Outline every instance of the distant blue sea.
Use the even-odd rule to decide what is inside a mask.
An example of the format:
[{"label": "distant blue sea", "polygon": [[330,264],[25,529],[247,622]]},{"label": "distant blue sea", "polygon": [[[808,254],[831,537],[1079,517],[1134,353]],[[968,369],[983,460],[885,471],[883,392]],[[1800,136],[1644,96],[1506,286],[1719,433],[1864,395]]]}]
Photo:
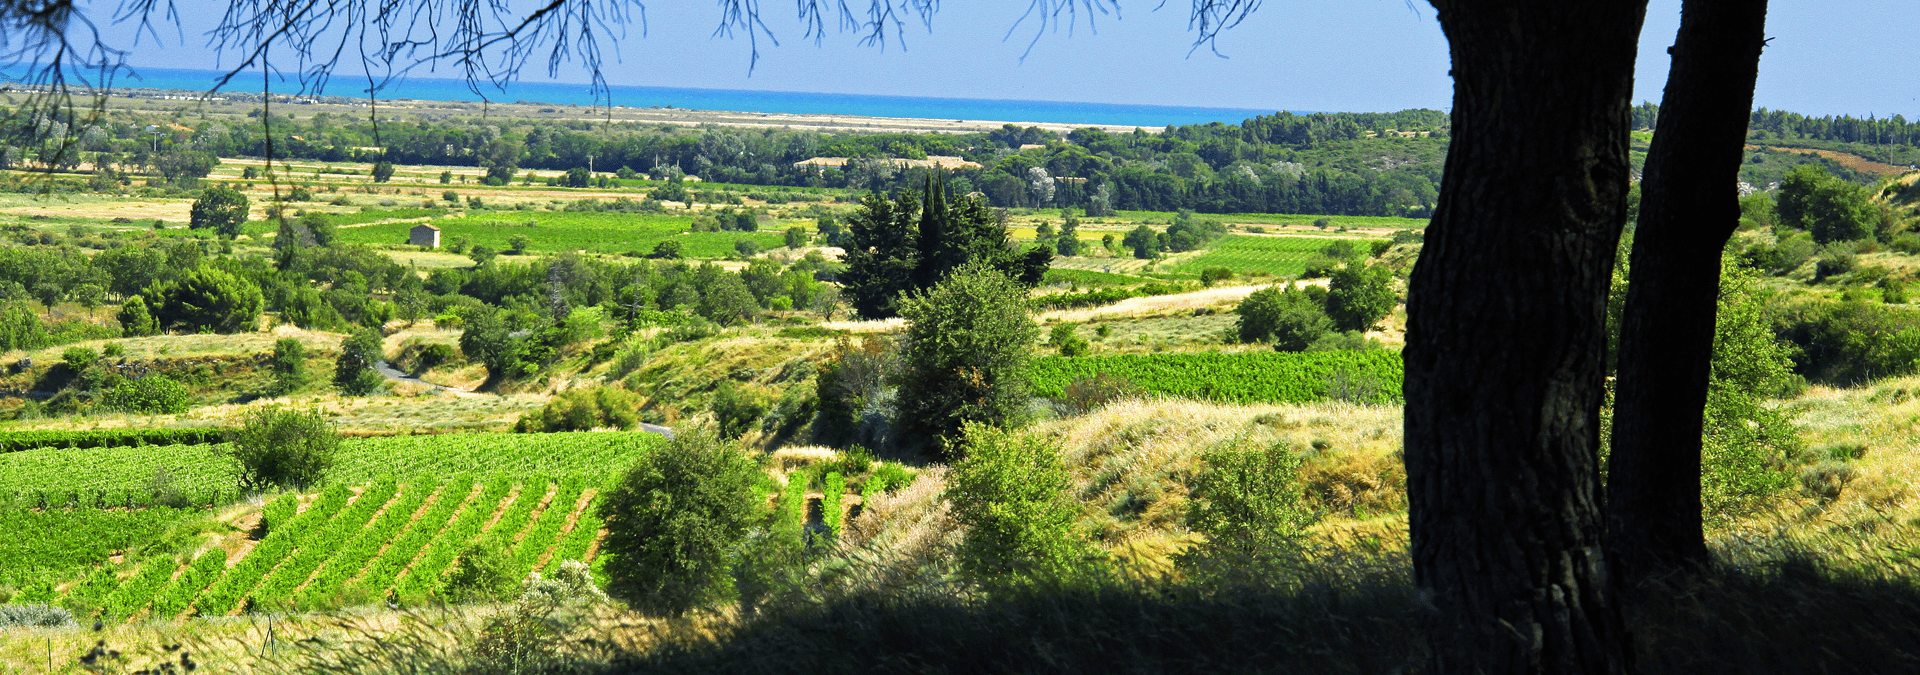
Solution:
[{"label": "distant blue sea", "polygon": [[[1093,103],[920,97],[630,86],[611,86],[612,105],[643,108],[655,106],[703,110],[1025,122],[1077,123],[1153,127],[1221,122],[1234,125],[1250,117],[1274,113],[1270,110]],[[586,84],[516,83],[503,92],[490,89],[488,98],[497,102],[535,101],[544,103],[590,105],[595,103]],[[459,79],[411,78],[392,84],[380,93],[380,98],[453,101],[480,101]],[[217,72],[202,70],[140,68],[141,79],[121,78],[114,83],[118,87],[203,91],[213,85]],[[354,77],[341,77],[325,92],[306,92],[310,95],[366,96]],[[229,90],[258,92],[258,76],[239,78]],[[275,93],[295,93],[295,83],[275,82]]]}]

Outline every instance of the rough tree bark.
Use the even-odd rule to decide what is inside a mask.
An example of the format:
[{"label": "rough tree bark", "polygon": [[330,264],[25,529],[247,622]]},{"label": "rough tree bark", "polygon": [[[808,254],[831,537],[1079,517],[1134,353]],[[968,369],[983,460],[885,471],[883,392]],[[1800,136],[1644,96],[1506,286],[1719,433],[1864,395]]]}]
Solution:
[{"label": "rough tree bark", "polygon": [[1723,247],[1739,223],[1737,180],[1749,121],[1767,10],[1766,0],[1686,0],[1676,44],[1670,49],[1672,63],[1645,169],[1639,223],[1636,231],[1621,331],[1608,502],[1610,563],[1623,584],[1666,570],[1703,566],[1708,562],[1702,527],[1701,482],[1702,419],[1708,390]]},{"label": "rough tree bark", "polygon": [[1430,637],[1434,673],[1621,673],[1631,663],[1625,632],[1604,565],[1602,504],[1598,476],[1599,415],[1604,389],[1605,301],[1629,186],[1630,101],[1637,38],[1645,10],[1645,0],[1548,4],[1526,0],[1432,0],[1450,44],[1455,88],[1451,143],[1437,207],[1411,281],[1406,367],[1405,449],[1415,581],[1434,608]]}]

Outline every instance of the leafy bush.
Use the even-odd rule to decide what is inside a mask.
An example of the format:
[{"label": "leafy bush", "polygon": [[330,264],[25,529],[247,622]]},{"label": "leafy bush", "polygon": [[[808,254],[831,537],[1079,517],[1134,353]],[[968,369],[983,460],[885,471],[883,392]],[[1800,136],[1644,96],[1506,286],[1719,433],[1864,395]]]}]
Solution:
[{"label": "leafy bush", "polygon": [[1236,333],[1242,342],[1272,342],[1278,351],[1302,351],[1330,330],[1333,322],[1311,296],[1289,284],[1284,290],[1272,287],[1256,291],[1243,300],[1234,311],[1240,316],[1236,323]]},{"label": "leafy bush", "polygon": [[16,303],[8,303],[0,312],[0,348],[8,350],[43,348],[52,342],[45,325],[35,313]]},{"label": "leafy bush", "polygon": [[1065,387],[1059,400],[1072,414],[1083,414],[1100,408],[1114,401],[1138,397],[1144,393],[1140,387],[1124,377],[1101,372],[1075,379]]},{"label": "leafy bush", "polygon": [[1839,302],[1817,298],[1796,298],[1785,302],[1771,301],[1766,304],[1772,315],[1776,334],[1799,348],[1792,356],[1796,372],[1816,382],[1849,385],[1875,378],[1897,376],[1913,372],[1920,367],[1920,310],[1859,301]]},{"label": "leafy bush", "polygon": [[1393,310],[1397,298],[1391,284],[1391,274],[1384,265],[1369,265],[1359,262],[1353,262],[1332,273],[1325,305],[1326,314],[1333,320],[1336,328],[1345,331],[1366,331]]},{"label": "leafy bush", "polygon": [[915,477],[915,472],[897,463],[885,462],[874,466],[860,491],[864,495],[876,495],[897,490],[911,484]]},{"label": "leafy bush", "polygon": [[1089,344],[1087,340],[1076,335],[1073,324],[1062,323],[1053,327],[1049,334],[1049,344],[1055,347],[1063,357],[1075,357],[1085,355],[1089,349]]},{"label": "leafy bush", "polygon": [[190,394],[184,386],[173,380],[161,375],[149,375],[136,379],[123,380],[102,395],[102,403],[109,408],[142,414],[184,414],[189,408]]},{"label": "leafy bush", "polygon": [[308,376],[306,365],[307,350],[302,342],[295,338],[282,338],[276,341],[274,349],[268,360],[269,369],[275,379],[269,389],[269,395],[282,396],[298,390],[305,385]]},{"label": "leafy bush", "polygon": [[741,387],[730,381],[720,383],[714,394],[710,405],[720,437],[726,439],[737,438],[749,430],[768,412],[769,404],[767,397],[755,391]]},{"label": "leafy bush", "polygon": [[249,202],[245,194],[232,188],[216,187],[204,191],[200,198],[193,202],[190,213],[189,227],[193,229],[212,228],[222,236],[233,237],[239,235],[248,216]]},{"label": "leafy bush", "polygon": [[833,353],[820,368],[815,383],[815,396],[818,402],[818,416],[813,428],[815,442],[838,447],[854,443],[868,402],[879,396],[900,369],[899,355],[886,338],[866,335],[857,345],[845,337],[840,338]]},{"label": "leafy bush", "polygon": [[366,396],[382,390],[385,385],[385,379],[376,369],[376,364],[382,357],[382,339],[378,329],[362,328],[354,332],[343,341],[340,354],[337,358],[333,382],[345,394],[351,396]]},{"label": "leafy bush", "polygon": [[459,602],[482,602],[502,599],[515,590],[518,583],[513,560],[497,548],[476,542],[470,545],[460,553],[453,571],[448,576],[446,589],[449,597]]},{"label": "leafy bush", "polygon": [[1857,240],[1873,234],[1874,215],[1865,189],[1833,176],[1818,164],[1804,164],[1788,173],[1781,182],[1776,209],[1777,214],[1785,224],[1808,230],[1818,243]]},{"label": "leafy bush", "polygon": [[607,385],[598,387],[568,390],[555,397],[540,410],[527,413],[516,423],[515,431],[525,433],[580,431],[605,428],[630,429],[638,424],[639,396],[617,386]]},{"label": "leafy bush", "polygon": [[341,442],[330,422],[318,412],[304,412],[276,406],[251,410],[243,416],[241,426],[228,434],[229,445],[219,449],[235,466],[241,491],[256,492],[275,487],[300,489],[320,484],[331,467]]},{"label": "leafy bush", "polygon": [[1038,436],[1021,434],[970,421],[963,429],[965,457],[951,468],[947,494],[955,520],[967,528],[957,556],[963,575],[980,584],[999,584],[1022,577],[1051,577],[1088,570],[1089,561],[1097,560],[1099,551],[1077,524],[1078,504],[1071,494],[1071,481],[1054,444]]},{"label": "leafy bush", "polygon": [[1039,331],[1027,311],[1024,286],[985,263],[968,263],[924,293],[904,299],[899,313],[909,321],[898,405],[905,437],[945,444],[969,422],[999,425],[1018,422],[1026,412],[1029,350]]},{"label": "leafy bush", "polygon": [[1186,518],[1191,529],[1205,535],[1205,540],[1175,557],[1179,568],[1196,577],[1232,585],[1252,585],[1299,556],[1304,529],[1314,521],[1314,515],[1300,503],[1301,491],[1294,478],[1301,461],[1284,442],[1260,449],[1246,447],[1235,438],[1202,454],[1206,468],[1193,479],[1192,492],[1194,503]]},{"label": "leafy bush", "polygon": [[190,271],[175,281],[162,283],[151,291],[153,316],[160,328],[182,328],[195,332],[205,330],[221,333],[234,333],[253,329],[264,305],[264,299],[260,289],[251,282],[217,268],[203,266]]},{"label": "leafy bush", "polygon": [[1752,273],[1729,269],[1723,272],[1703,429],[1701,493],[1704,513],[1710,518],[1722,520],[1751,512],[1793,483],[1787,467],[1805,452],[1790,412],[1764,403],[1767,398],[1784,392],[1796,378],[1791,372],[1790,348],[1776,340],[1763,315],[1768,300]]},{"label": "leafy bush", "polygon": [[722,444],[716,437],[695,431],[683,433],[664,447],[643,456],[605,496],[598,509],[607,532],[600,551],[609,556],[604,568],[610,595],[641,611],[656,614],[679,615],[704,604],[724,599],[730,592],[732,554],[762,510],[757,484],[763,479],[757,464],[742,451]]},{"label": "leafy bush", "polygon": [[63,350],[62,357],[62,363],[71,371],[77,373],[86,369],[99,360],[100,353],[90,348],[75,346]]}]

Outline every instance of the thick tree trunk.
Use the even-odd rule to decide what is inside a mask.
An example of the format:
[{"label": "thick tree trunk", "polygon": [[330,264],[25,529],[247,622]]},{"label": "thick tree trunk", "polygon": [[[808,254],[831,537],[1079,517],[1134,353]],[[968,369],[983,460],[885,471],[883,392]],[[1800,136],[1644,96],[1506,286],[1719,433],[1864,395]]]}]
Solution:
[{"label": "thick tree trunk", "polygon": [[1604,565],[1602,508],[1598,477],[1599,414],[1604,392],[1605,303],[1629,185],[1629,109],[1636,44],[1646,2],[1541,3],[1524,0],[1433,0],[1451,47],[1455,89],[1452,136],[1439,202],[1411,282],[1406,367],[1406,457],[1415,580],[1435,608],[1430,636],[1435,673],[1621,673],[1629,667],[1627,640]]},{"label": "thick tree trunk", "polygon": [[1669,76],[1645,170],[1641,211],[1632,251],[1628,291],[1622,323],[1609,487],[1609,549],[1616,573],[1624,584],[1664,570],[1701,566],[1708,562],[1702,527],[1701,480],[1702,417],[1707,396],[1723,247],[1739,221],[1737,182],[1764,35],[1766,0],[1686,0]]}]

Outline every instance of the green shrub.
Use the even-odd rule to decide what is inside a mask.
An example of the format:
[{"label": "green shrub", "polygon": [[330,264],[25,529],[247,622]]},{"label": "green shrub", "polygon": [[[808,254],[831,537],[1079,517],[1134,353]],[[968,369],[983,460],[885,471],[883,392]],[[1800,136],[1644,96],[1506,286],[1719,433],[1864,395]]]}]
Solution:
[{"label": "green shrub", "polygon": [[630,429],[638,424],[639,396],[617,386],[607,385],[597,387],[568,390],[555,397],[540,410],[527,413],[516,423],[515,431],[525,433],[543,433],[573,431],[585,431],[604,428]]},{"label": "green shrub", "polygon": [[721,438],[728,439],[738,438],[749,430],[767,413],[770,406],[767,397],[757,392],[728,381],[721,383],[714,393],[710,406]]},{"label": "green shrub", "polygon": [[1302,531],[1314,521],[1314,515],[1301,504],[1301,488],[1294,483],[1300,460],[1284,442],[1261,449],[1245,447],[1240,439],[1233,439],[1202,454],[1205,467],[1192,482],[1193,505],[1187,515],[1189,528],[1206,536],[1203,542],[1176,556],[1176,565],[1191,576],[1232,585],[1252,585],[1300,557]]},{"label": "green shrub", "polygon": [[276,341],[274,349],[268,360],[269,369],[274,379],[269,391],[269,395],[282,396],[298,390],[304,386],[308,377],[306,365],[307,350],[302,342],[295,338],[282,338]]},{"label": "green shrub", "polygon": [[1278,351],[1302,351],[1331,330],[1333,323],[1318,303],[1307,293],[1289,285],[1284,289],[1270,287],[1253,292],[1236,307],[1236,332],[1241,342],[1272,342]]},{"label": "green shrub", "polygon": [[[222,334],[253,330],[264,305],[264,299],[260,289],[251,282],[214,267],[202,266],[188,272],[177,280],[163,283],[152,289],[152,314],[159,328],[181,328],[191,331],[210,331]],[[123,326],[130,325],[123,319]]]},{"label": "green shrub", "polygon": [[138,379],[123,380],[103,395],[102,402],[108,408],[143,414],[184,414],[189,408],[190,394],[184,386],[162,375],[149,375]]},{"label": "green shrub", "polygon": [[1751,273],[1728,269],[1723,272],[1703,429],[1701,491],[1704,514],[1711,519],[1724,520],[1752,512],[1793,483],[1788,468],[1805,450],[1789,410],[1765,404],[1768,398],[1786,391],[1793,380],[1789,347],[1776,341],[1763,315],[1768,301],[1763,288]]},{"label": "green shrub", "polygon": [[340,437],[326,418],[317,412],[305,412],[276,406],[255,409],[244,414],[240,427],[229,432],[229,444],[219,450],[235,465],[240,490],[255,492],[277,487],[299,489],[319,485],[332,465],[340,443]]},{"label": "green shrub", "polygon": [[965,455],[950,471],[947,495],[955,520],[968,529],[956,557],[965,576],[976,583],[996,585],[1022,577],[1045,578],[1085,571],[1100,553],[1077,523],[1078,504],[1071,494],[1071,481],[1054,444],[1042,437],[1017,433],[977,423],[967,423],[963,430]]},{"label": "green shrub", "polygon": [[1049,334],[1049,344],[1057,348],[1061,356],[1074,357],[1085,355],[1089,349],[1089,344],[1087,340],[1078,336],[1073,325],[1062,323],[1053,327]]},{"label": "green shrub", "polygon": [[837,535],[841,532],[844,515],[841,505],[841,497],[845,492],[846,485],[843,474],[836,471],[829,471],[822,480],[822,522],[832,534]]},{"label": "green shrub", "polygon": [[1142,396],[1143,390],[1125,377],[1100,372],[1092,375],[1076,378],[1065,387],[1059,400],[1072,414],[1083,414],[1100,408],[1114,401]]},{"label": "green shrub", "polygon": [[884,462],[873,466],[870,474],[860,490],[862,495],[876,495],[897,490],[912,483],[917,474],[899,463]]},{"label": "green shrub", "polygon": [[110,343],[103,346],[102,351],[102,356],[110,358],[118,358],[124,356],[124,346],[119,343]]},{"label": "green shrub", "polygon": [[1325,305],[1326,314],[1333,320],[1336,328],[1345,331],[1366,331],[1392,311],[1397,299],[1391,284],[1391,274],[1384,265],[1370,265],[1360,262],[1353,262],[1332,273]]},{"label": "green shrub", "polygon": [[376,369],[376,363],[382,359],[382,340],[379,330],[371,328],[362,328],[355,331],[343,341],[340,354],[337,358],[333,382],[345,394],[351,396],[367,396],[382,390],[385,385],[385,379]]},{"label": "green shrub", "polygon": [[1200,279],[1203,285],[1210,287],[1216,282],[1228,280],[1233,277],[1233,273],[1231,269],[1221,266],[1216,266],[1203,269],[1200,274]]},{"label": "green shrub", "polygon": [[985,263],[975,262],[964,265],[924,293],[903,299],[899,314],[908,320],[898,405],[903,436],[946,445],[956,440],[964,424],[971,422],[998,425],[1016,424],[1026,415],[1029,350],[1039,332],[1025,305],[1026,287]]},{"label": "green shrub", "polygon": [[248,217],[249,201],[245,194],[232,188],[216,187],[207,190],[193,202],[190,211],[189,227],[193,229],[212,228],[222,236],[233,237],[239,234]]},{"label": "green shrub", "polygon": [[90,348],[76,346],[66,348],[62,354],[62,363],[73,372],[78,373],[93,365],[100,357],[100,353]]},{"label": "green shrub", "polygon": [[449,599],[459,602],[480,602],[504,599],[517,588],[518,582],[512,559],[496,547],[474,542],[461,552],[447,580],[446,591]]},{"label": "green shrub", "polygon": [[763,478],[758,465],[741,450],[726,446],[710,435],[691,430],[641,458],[604,497],[598,509],[607,532],[600,551],[608,557],[604,567],[610,595],[641,611],[654,614],[679,615],[702,605],[724,599],[730,594],[733,554],[762,510],[756,486]]}]

